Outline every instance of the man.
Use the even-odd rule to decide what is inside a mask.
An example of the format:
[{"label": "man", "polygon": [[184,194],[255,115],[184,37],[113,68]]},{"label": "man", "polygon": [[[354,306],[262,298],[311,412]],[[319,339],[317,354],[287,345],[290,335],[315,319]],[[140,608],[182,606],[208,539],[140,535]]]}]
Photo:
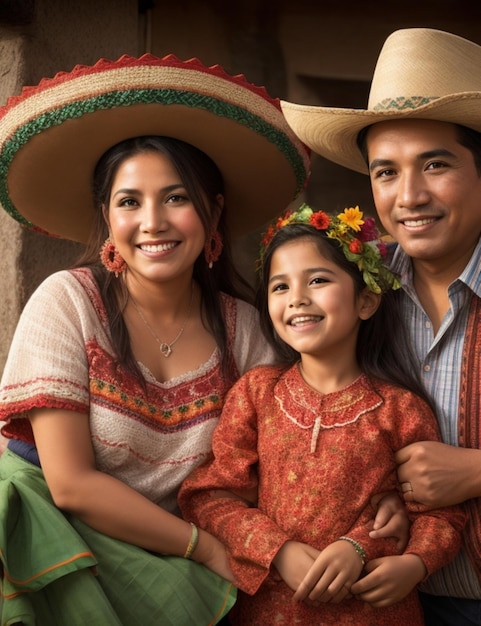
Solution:
[{"label": "man", "polygon": [[[397,31],[388,37],[380,54],[373,77],[367,110],[339,109],[282,103],[284,113],[293,130],[313,151],[337,163],[369,175],[376,209],[385,230],[399,243],[393,255],[391,267],[400,274],[402,284],[401,305],[419,361],[424,384],[435,405],[444,443],[418,442],[397,452],[398,474],[404,498],[422,503],[432,508],[464,502],[469,514],[464,547],[454,561],[424,582],[421,593],[427,625],[481,625],[481,329],[481,67],[481,47],[452,34],[431,29],[417,28]],[[369,593],[369,575],[351,589],[367,601],[376,602]]]}]

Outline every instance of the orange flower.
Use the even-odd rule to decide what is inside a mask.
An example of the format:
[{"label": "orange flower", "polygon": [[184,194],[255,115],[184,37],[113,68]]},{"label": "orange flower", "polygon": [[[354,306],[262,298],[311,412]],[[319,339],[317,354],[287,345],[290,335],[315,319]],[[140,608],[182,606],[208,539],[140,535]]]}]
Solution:
[{"label": "orange flower", "polygon": [[355,231],[360,231],[361,227],[364,223],[363,216],[363,212],[359,210],[359,206],[352,208],[346,208],[343,213],[338,214],[338,219],[349,227]]}]

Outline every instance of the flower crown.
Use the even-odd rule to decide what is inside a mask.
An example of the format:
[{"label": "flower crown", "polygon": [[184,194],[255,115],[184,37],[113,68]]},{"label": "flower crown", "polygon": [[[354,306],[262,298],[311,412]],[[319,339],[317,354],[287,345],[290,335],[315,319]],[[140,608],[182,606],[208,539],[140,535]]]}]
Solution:
[{"label": "flower crown", "polygon": [[387,254],[387,246],[381,239],[374,218],[370,217],[363,218],[363,213],[358,206],[351,208],[347,208],[336,216],[328,214],[322,211],[314,211],[307,204],[303,204],[297,211],[289,210],[268,228],[261,241],[259,264],[261,266],[266,251],[275,234],[284,227],[293,224],[306,224],[326,233],[327,237],[338,241],[347,260],[356,264],[363,276],[364,281],[369,289],[377,294],[393,289],[401,288],[398,277],[394,274],[383,264]]}]

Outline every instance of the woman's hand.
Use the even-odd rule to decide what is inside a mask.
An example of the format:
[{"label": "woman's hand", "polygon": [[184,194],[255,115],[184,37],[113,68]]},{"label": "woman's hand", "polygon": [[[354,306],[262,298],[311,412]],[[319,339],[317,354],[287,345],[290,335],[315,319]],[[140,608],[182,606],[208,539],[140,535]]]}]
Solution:
[{"label": "woman's hand", "polygon": [[219,575],[231,582],[234,583],[234,577],[231,569],[229,563],[225,547],[219,540],[212,535],[202,529],[198,529],[199,537],[197,546],[192,555],[192,559],[199,563],[201,563]]}]

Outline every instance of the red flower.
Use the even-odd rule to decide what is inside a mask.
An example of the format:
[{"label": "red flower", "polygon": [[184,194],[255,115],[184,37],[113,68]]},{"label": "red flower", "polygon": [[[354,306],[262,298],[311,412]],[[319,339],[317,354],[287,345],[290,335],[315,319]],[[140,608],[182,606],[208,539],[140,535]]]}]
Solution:
[{"label": "red flower", "polygon": [[377,247],[379,251],[382,258],[384,258],[387,256],[388,252],[388,248],[385,242],[381,241],[380,240],[377,244]]},{"label": "red flower", "polygon": [[363,243],[358,239],[354,239],[350,242],[349,247],[349,249],[351,253],[357,254],[361,254],[363,249]]},{"label": "red flower", "polygon": [[375,219],[371,217],[365,217],[364,223],[361,227],[359,235],[358,235],[360,240],[365,242],[373,240],[379,238],[379,234],[376,225]]},{"label": "red flower", "polygon": [[308,222],[318,230],[325,230],[329,227],[330,219],[328,215],[322,211],[319,211],[312,214]]}]

